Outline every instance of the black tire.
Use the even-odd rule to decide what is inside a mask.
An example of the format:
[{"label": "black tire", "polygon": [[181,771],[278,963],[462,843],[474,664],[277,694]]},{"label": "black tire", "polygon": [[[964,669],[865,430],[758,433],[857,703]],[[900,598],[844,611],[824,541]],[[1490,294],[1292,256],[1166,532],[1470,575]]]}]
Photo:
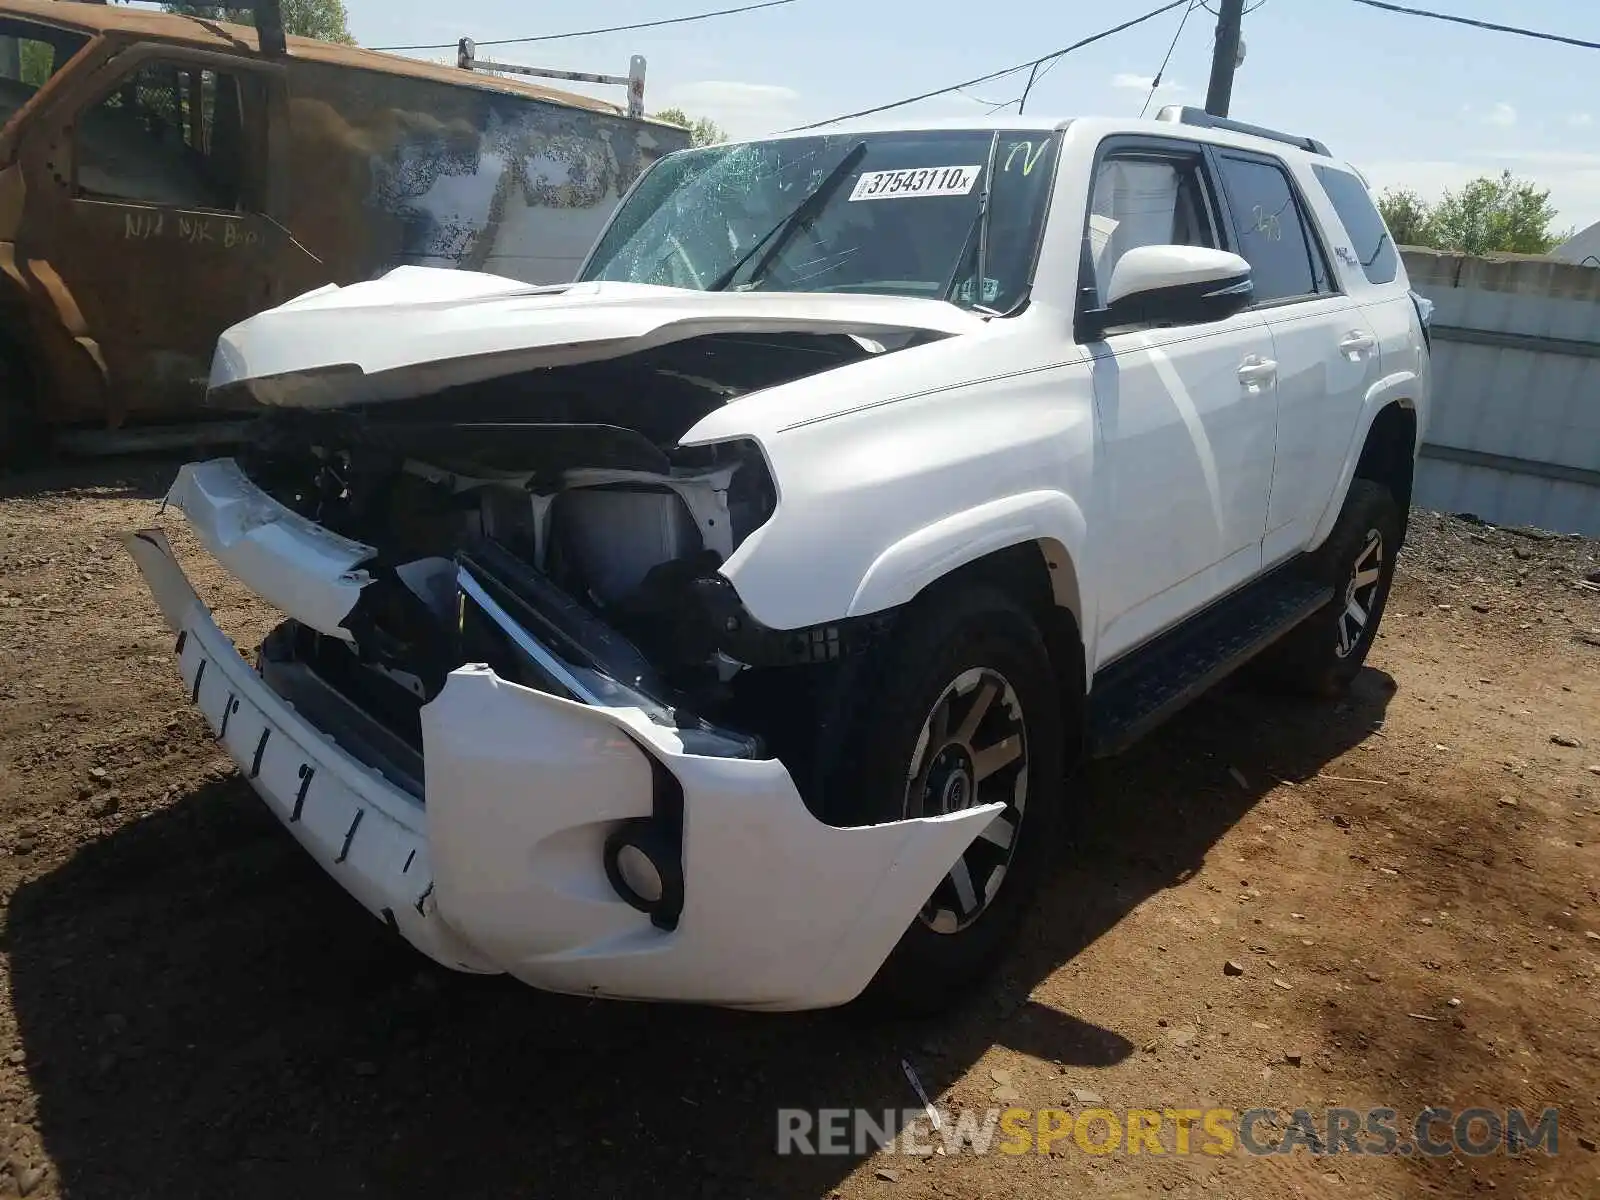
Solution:
[{"label": "black tire", "polygon": [[[1326,698],[1344,693],[1361,669],[1375,637],[1385,609],[1402,540],[1402,512],[1388,489],[1375,482],[1357,478],[1352,483],[1335,527],[1323,545],[1306,558],[1305,571],[1309,577],[1334,587],[1334,600],[1264,654],[1261,665],[1269,679],[1293,691]],[[1363,582],[1373,568],[1376,555],[1377,579]],[[1358,622],[1356,610],[1365,616]]]},{"label": "black tire", "polygon": [[[825,820],[843,826],[872,824],[1003,799],[1008,806],[991,828],[997,837],[980,836],[930,898],[858,1002],[858,1008],[901,1014],[927,1014],[946,1008],[989,973],[1009,944],[1031,906],[1057,831],[1064,783],[1061,697],[1044,640],[1029,613],[995,586],[975,582],[938,590],[909,605],[884,643],[841,675],[829,742],[819,761],[820,809]],[[986,695],[980,720],[959,745],[971,715]],[[1013,739],[1020,733],[1020,759],[1004,763]],[[968,913],[981,885],[989,899]],[[943,740],[934,721],[945,713]],[[956,880],[965,871],[965,889]]]}]

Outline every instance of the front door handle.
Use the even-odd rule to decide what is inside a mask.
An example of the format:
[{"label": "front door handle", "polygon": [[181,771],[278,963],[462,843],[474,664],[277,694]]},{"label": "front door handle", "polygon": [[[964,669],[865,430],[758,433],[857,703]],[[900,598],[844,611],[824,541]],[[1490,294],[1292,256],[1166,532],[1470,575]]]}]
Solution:
[{"label": "front door handle", "polygon": [[1347,353],[1363,353],[1374,348],[1376,341],[1374,336],[1363,331],[1356,330],[1348,333],[1339,344],[1341,351]]},{"label": "front door handle", "polygon": [[1266,359],[1256,355],[1252,355],[1245,358],[1238,368],[1238,381],[1247,386],[1255,386],[1270,383],[1276,378],[1278,364],[1273,360]]}]

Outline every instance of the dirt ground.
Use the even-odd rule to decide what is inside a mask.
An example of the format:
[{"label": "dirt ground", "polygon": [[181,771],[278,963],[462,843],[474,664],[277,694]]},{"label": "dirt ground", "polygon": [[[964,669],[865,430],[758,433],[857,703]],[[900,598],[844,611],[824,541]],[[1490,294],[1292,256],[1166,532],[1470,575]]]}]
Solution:
[{"label": "dirt ground", "polygon": [[[761,1016],[572,1000],[436,970],[350,901],[282,831],[217,751],[172,669],[171,639],[115,535],[154,520],[171,463],[74,466],[0,484],[0,1138],[0,1192],[77,1197],[510,1196],[1176,1197],[1595,1196],[1600,1184],[1600,593],[1575,584],[1600,566],[1600,544],[1419,513],[1381,638],[1353,694],[1339,705],[1295,704],[1225,685],[1120,761],[1095,766],[1084,783],[1084,818],[1006,976],[966,1008],[934,1022],[875,1025],[849,1015]],[[1144,1108],[1390,1106],[1407,1119],[1426,1106],[1559,1109],[1559,1154],[1444,1157],[1089,1155],[1067,1140],[1049,1154],[777,1156],[778,1108],[916,1108],[904,1061],[942,1108],[978,1113],[992,1106]],[[195,559],[196,582],[241,645],[270,622],[264,611]]]}]

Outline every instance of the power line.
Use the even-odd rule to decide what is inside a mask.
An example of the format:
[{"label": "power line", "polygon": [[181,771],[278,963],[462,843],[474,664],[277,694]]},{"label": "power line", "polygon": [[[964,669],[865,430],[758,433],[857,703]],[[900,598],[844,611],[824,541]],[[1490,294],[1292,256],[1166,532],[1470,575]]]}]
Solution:
[{"label": "power line", "polygon": [[[527,37],[486,40],[477,41],[476,45],[485,46],[539,42],[575,38],[680,24],[742,13],[790,4],[796,0],[763,0],[761,2],[713,11],[618,26]],[[395,52],[416,50],[455,49],[457,42],[436,44],[371,47],[376,50]]]},{"label": "power line", "polygon": [[973,94],[958,88],[959,93],[965,97],[985,106],[991,111],[1016,102],[1014,99],[1001,102],[997,102]]},{"label": "power line", "polygon": [[1172,0],[1161,7],[1048,54],[1010,67],[903,99],[789,129],[783,132],[796,132],[874,114],[954,92],[1051,62],[1079,49],[1190,3],[1192,0]]},{"label": "power line", "polygon": [[[1041,70],[1040,63],[1034,63],[1027,83],[1018,102],[1018,114],[1022,113],[1028,98],[1036,84],[1060,62],[1060,56],[1052,58]],[[1183,21],[1186,22],[1189,12],[1197,0],[1189,0],[1190,8],[1185,11]],[[1266,0],[1259,0],[1262,4]],[[1182,28],[1180,24],[1180,35]]]},{"label": "power line", "polygon": [[1355,0],[1355,2],[1376,9],[1407,15],[1427,18],[1464,25],[1485,30],[1511,34],[1591,49],[1600,49],[1600,43],[1556,34],[1478,20],[1470,18],[1412,8],[1377,0]]},{"label": "power line", "polygon": [[1160,85],[1163,76],[1169,64],[1189,18],[1201,0],[1192,0],[1189,7],[1185,9],[1178,28],[1158,71],[1153,78],[1149,92],[1140,113],[1140,117],[1143,118]]}]

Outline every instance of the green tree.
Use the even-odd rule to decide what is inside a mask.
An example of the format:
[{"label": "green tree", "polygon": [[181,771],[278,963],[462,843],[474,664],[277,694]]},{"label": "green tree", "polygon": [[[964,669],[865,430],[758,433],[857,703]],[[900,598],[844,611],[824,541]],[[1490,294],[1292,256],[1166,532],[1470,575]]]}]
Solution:
[{"label": "green tree", "polygon": [[53,51],[50,45],[40,41],[22,40],[20,44],[20,81],[35,88],[41,87],[50,77],[53,67]]},{"label": "green tree", "polygon": [[1378,200],[1378,207],[1397,245],[1432,246],[1431,232],[1432,207],[1415,192],[1408,189],[1391,189],[1386,190]]},{"label": "green tree", "polygon": [[1558,213],[1549,202],[1550,191],[1530,182],[1516,179],[1508,169],[1499,178],[1483,177],[1468,184],[1458,193],[1447,192],[1433,209],[1431,224],[1440,247],[1470,254],[1482,254],[1496,251],[1544,255],[1565,239],[1550,229]]},{"label": "green tree", "polygon": [[[280,0],[285,31],[289,34],[344,44],[356,44],[348,29],[348,18],[343,0]],[[165,10],[247,25],[254,25],[254,11],[250,6],[168,3],[163,5]]]},{"label": "green tree", "polygon": [[1466,184],[1459,192],[1448,192],[1431,205],[1409,190],[1386,190],[1378,204],[1397,242],[1476,255],[1499,253],[1545,254],[1571,234],[1552,231],[1557,212],[1549,201],[1550,191],[1516,177],[1507,169],[1499,177],[1485,176]]},{"label": "green tree", "polygon": [[717,144],[728,140],[726,132],[710,118],[692,118],[681,108],[671,107],[652,114],[654,119],[688,128],[691,135],[691,145],[697,147]]}]

